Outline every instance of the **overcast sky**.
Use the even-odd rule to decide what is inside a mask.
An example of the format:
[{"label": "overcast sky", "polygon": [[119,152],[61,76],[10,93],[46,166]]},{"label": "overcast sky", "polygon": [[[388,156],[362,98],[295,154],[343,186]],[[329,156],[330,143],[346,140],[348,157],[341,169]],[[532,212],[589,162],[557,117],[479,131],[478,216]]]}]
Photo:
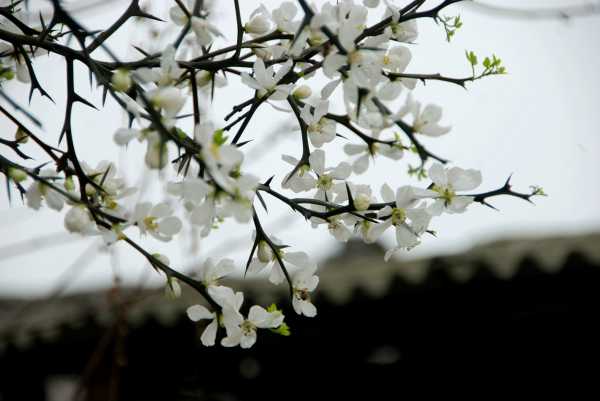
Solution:
[{"label": "overcast sky", "polygon": [[[410,46],[414,57],[406,72],[464,76],[470,73],[464,54],[465,48],[483,56],[493,53],[501,57],[509,72],[507,76],[493,77],[469,85],[468,90],[442,83],[419,84],[414,93],[418,101],[440,104],[444,109],[443,123],[454,127],[448,136],[425,142],[433,152],[447,157],[457,166],[482,170],[484,182],[481,190],[497,188],[512,172],[514,188],[527,191],[529,185],[541,185],[550,196],[537,199],[535,206],[512,198],[492,200],[499,212],[474,204],[466,214],[440,217],[432,222],[439,237],[425,239],[422,245],[402,257],[412,258],[464,250],[477,243],[500,238],[519,236],[576,234],[600,229],[599,140],[600,114],[600,15],[566,21],[499,18],[454,5],[446,15],[461,14],[464,24],[450,45],[445,41],[443,30],[431,21],[420,21],[418,43]],[[119,243],[111,253],[97,250],[96,241],[64,233],[61,214],[50,211],[31,212],[16,199],[9,205],[3,184],[0,194],[0,295],[46,294],[60,282],[65,271],[81,272],[70,284],[72,290],[110,285],[114,272],[128,282],[135,282],[148,271],[154,283],[158,280],[141,258]],[[140,161],[142,148],[134,144],[125,154],[112,144],[112,135],[124,122],[123,116],[111,102],[99,113],[78,107],[74,125],[80,156],[92,164],[103,159],[119,160],[125,175],[137,184],[136,164]],[[255,141],[247,148],[255,161],[248,161],[249,170],[265,179],[274,174],[280,182],[287,166],[281,160],[282,153],[298,156],[300,151],[296,133],[285,128],[291,117],[266,105],[260,109],[244,136]],[[150,250],[168,254],[176,268],[185,269],[209,255],[245,259],[251,243],[251,226],[227,224],[208,240],[200,243],[198,253],[190,252],[188,240],[166,245],[148,240],[144,241]],[[302,218],[268,198],[270,214],[261,217],[269,231],[293,247],[307,251],[319,261],[340,247],[323,228],[313,230]],[[35,99],[30,107],[44,122],[46,138],[57,138],[64,112],[64,65],[55,58],[44,58],[36,61],[39,78],[57,102]],[[232,106],[249,98],[253,93],[232,78],[228,87],[219,90],[211,106],[211,117],[218,126]],[[374,170],[354,180],[359,183],[372,183],[377,189],[384,181],[395,187],[411,182],[404,173],[406,163],[395,164],[379,159]],[[106,27],[124,8],[127,2],[112,2],[112,6],[81,14],[80,20],[92,28]],[[234,39],[234,19],[229,2],[220,2],[214,16],[230,41]],[[128,26],[114,38],[113,47],[123,55],[133,55],[128,45],[134,36]],[[77,84],[80,92],[99,107],[100,93],[90,93],[86,73],[80,69]],[[28,88],[12,82],[4,89],[25,104]],[[344,160],[340,140],[325,148],[332,163]],[[0,118],[2,138],[11,137],[15,128],[4,118]],[[242,0],[244,17],[249,15],[255,2]],[[162,184],[157,174],[148,178],[155,189]],[[150,187],[145,196],[158,202],[157,192]],[[544,1],[545,5],[575,4],[567,1]],[[517,5],[523,2],[495,1],[496,4]],[[394,241],[389,232],[384,244],[391,246]],[[271,10],[279,1],[263,1]],[[322,80],[312,88],[319,91]],[[79,267],[69,271],[73,262]]]}]

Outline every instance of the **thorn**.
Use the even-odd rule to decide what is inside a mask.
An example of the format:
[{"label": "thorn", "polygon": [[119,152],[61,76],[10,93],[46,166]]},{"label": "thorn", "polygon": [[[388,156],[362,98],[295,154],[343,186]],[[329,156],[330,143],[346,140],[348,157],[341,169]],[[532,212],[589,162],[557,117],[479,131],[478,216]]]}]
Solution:
[{"label": "thorn", "polygon": [[260,202],[267,213],[268,213],[268,211],[266,203],[263,198],[261,194],[257,190],[256,194]]},{"label": "thorn", "polygon": [[104,106],[106,102],[108,91],[108,86],[104,86],[103,90],[102,101],[102,106]]},{"label": "thorn", "polygon": [[246,265],[244,273],[244,279],[246,276],[247,272],[252,260],[252,258],[257,247],[259,242],[261,239],[257,230],[257,234],[253,244],[253,246],[249,255]]},{"label": "thorn", "polygon": [[268,186],[266,187],[270,187],[270,185],[275,176],[276,175],[272,175],[271,177],[267,179],[263,185]]},{"label": "thorn", "polygon": [[494,210],[499,212],[500,210],[489,203],[487,201],[483,200],[482,203],[486,206]]},{"label": "thorn", "polygon": [[146,13],[142,11],[138,8],[139,11],[133,13],[132,16],[136,16],[136,17],[149,19],[161,22],[165,22],[163,19],[159,18],[148,13]]},{"label": "thorn", "polygon": [[73,97],[74,98],[73,102],[79,102],[88,106],[96,110],[99,110],[93,104],[88,101],[77,94],[75,93]]},{"label": "thorn", "polygon": [[135,45],[132,45],[133,47],[134,48],[139,52],[146,57],[148,57],[148,59],[151,55],[141,48]]},{"label": "thorn", "polygon": [[249,139],[251,140],[247,140],[237,144],[237,146],[238,148],[243,146],[254,141],[253,139]]},{"label": "thorn", "polygon": [[350,206],[354,208],[354,202],[352,194],[347,181],[345,181],[345,185],[347,193],[349,207]]}]

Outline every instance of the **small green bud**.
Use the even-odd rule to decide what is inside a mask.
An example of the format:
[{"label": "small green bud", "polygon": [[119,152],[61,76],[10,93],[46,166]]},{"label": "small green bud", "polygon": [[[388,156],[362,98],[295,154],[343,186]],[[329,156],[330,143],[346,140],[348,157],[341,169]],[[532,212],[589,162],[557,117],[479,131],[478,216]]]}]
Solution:
[{"label": "small green bud", "polygon": [[10,167],[8,170],[8,175],[14,182],[18,183],[23,181],[27,179],[27,173],[21,169],[17,168]]},{"label": "small green bud", "polygon": [[70,192],[71,190],[72,192],[75,188],[74,180],[73,180],[72,176],[70,176],[65,179],[64,184],[65,189]]}]

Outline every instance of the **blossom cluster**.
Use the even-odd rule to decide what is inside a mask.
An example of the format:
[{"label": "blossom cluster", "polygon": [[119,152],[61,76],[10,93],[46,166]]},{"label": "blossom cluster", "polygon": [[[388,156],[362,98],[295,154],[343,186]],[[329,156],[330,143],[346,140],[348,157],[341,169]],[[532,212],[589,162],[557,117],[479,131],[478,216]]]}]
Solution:
[{"label": "blossom cluster", "polygon": [[[2,170],[23,191],[28,207],[39,209],[44,205],[59,212],[65,207],[64,224],[69,232],[101,236],[109,246],[120,241],[134,245],[166,279],[170,296],[180,295],[180,281],[198,290],[207,302],[190,306],[186,311],[192,322],[206,321],[201,341],[206,347],[216,344],[219,333],[222,346],[249,348],[256,342],[258,328],[289,335],[282,310],[252,304],[244,314],[244,294],[220,282],[225,276],[244,270],[230,259],[207,259],[193,278],[171,267],[167,256],[142,250],[131,237],[137,232],[164,242],[177,240],[184,227],[195,227],[200,237],[207,237],[226,220],[252,227],[253,245],[244,272],[252,276],[268,271],[268,281],[275,285],[288,282],[293,312],[309,318],[318,315],[310,295],[318,286],[317,266],[304,251],[290,251],[287,245],[263,229],[254,206],[268,194],[304,216],[314,229],[325,230],[342,243],[354,236],[372,244],[388,231],[395,233],[396,245],[385,253],[386,262],[395,253],[418,246],[438,215],[464,213],[474,201],[485,203],[485,194],[472,193],[482,182],[480,171],[444,166],[445,161],[429,152],[420,140],[448,135],[450,127],[442,122],[442,109],[435,104],[421,104],[411,93],[423,76],[407,73],[412,57],[411,49],[418,37],[418,18],[437,17],[442,7],[421,11],[422,3],[401,6],[390,0],[330,1],[316,8],[303,1],[283,1],[272,11],[261,5],[244,20],[235,1],[238,32],[236,44],[218,50],[225,37],[199,1],[178,2],[170,8],[168,26],[181,31],[180,38],[135,63],[118,62],[101,64],[111,72],[105,77],[98,73],[98,60],[82,58],[102,86],[130,117],[130,124],[117,130],[113,137],[115,144],[126,149],[133,140],[145,145],[144,165],[151,170],[163,170],[172,164],[180,175],[163,188],[168,200],[156,204],[143,199],[132,201],[136,189],[127,185],[113,162],[105,161],[92,168],[79,159],[70,141],[66,151],[45,148],[57,163],[55,168],[31,169],[2,158]],[[300,132],[301,155],[282,154],[282,160],[290,164],[288,174],[270,180],[246,172],[242,135],[257,108],[268,107],[294,117]],[[1,79],[37,84],[31,63],[36,52],[23,47],[14,40],[27,33],[21,25],[5,21],[12,35],[0,33]],[[230,124],[201,118],[197,98],[209,96],[231,81],[225,74],[239,75],[238,81],[247,88],[249,100],[232,108],[240,117]],[[424,184],[373,187],[360,179],[380,156],[393,161],[419,157],[418,178],[428,178]],[[346,160],[333,161],[326,148],[338,144],[346,154]],[[192,105],[194,125],[187,127],[181,118],[184,110]],[[67,45],[39,46],[42,50],[69,58],[59,50]],[[32,133],[19,129],[15,144],[22,144]],[[342,131],[356,136],[356,142],[339,135]],[[48,34],[48,39],[58,43],[61,39]],[[68,140],[72,134],[69,128],[64,130]],[[509,188],[496,194],[512,194]],[[442,6],[458,2],[446,0]]]}]

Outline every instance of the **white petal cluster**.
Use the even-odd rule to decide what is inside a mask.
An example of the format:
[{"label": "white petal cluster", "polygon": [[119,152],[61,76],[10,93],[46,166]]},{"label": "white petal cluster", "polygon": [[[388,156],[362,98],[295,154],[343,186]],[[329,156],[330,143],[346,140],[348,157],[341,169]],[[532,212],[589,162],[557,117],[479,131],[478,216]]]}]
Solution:
[{"label": "white petal cluster", "polygon": [[258,57],[254,64],[254,76],[251,76],[247,73],[242,73],[242,82],[257,91],[257,96],[260,98],[268,98],[272,100],[284,100],[290,93],[293,86],[292,84],[278,84],[281,80],[292,68],[292,62],[290,59],[275,72],[272,66],[266,68],[264,61]]},{"label": "white petal cluster", "polygon": [[149,202],[143,202],[136,205],[132,218],[135,222],[141,234],[149,234],[155,238],[162,241],[169,241],[182,229],[182,222],[177,216],[173,216],[173,210],[170,205],[164,202],[154,205]]}]

